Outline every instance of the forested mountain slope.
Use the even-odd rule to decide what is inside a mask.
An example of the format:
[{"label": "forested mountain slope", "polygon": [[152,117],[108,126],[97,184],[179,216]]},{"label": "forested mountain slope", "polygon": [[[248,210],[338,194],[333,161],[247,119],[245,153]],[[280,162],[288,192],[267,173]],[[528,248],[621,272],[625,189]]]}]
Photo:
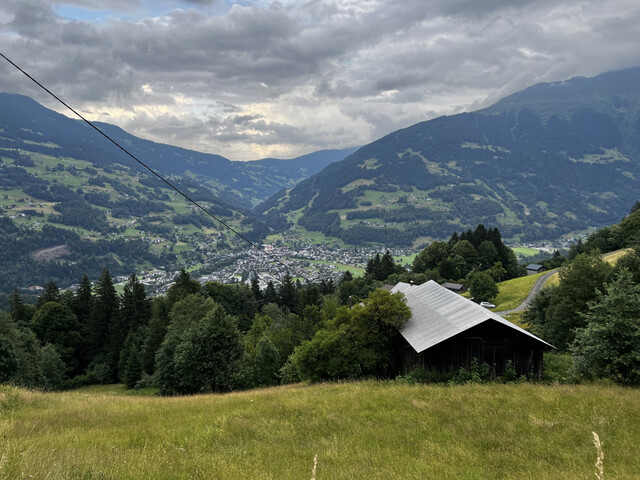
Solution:
[{"label": "forested mountain slope", "polygon": [[[144,162],[165,174],[189,176],[208,186],[221,200],[249,208],[285,187],[293,187],[296,183],[321,170],[332,162],[345,157],[355,149],[320,151],[291,160],[268,159],[251,162],[234,162],[218,155],[203,153],[138,138],[113,125],[96,122],[99,127]],[[133,161],[81,121],[72,119],[48,109],[28,97],[0,92],[0,149],[17,149],[49,155],[53,157],[67,157],[91,162],[96,166],[112,165],[119,162],[141,170]]]},{"label": "forested mountain slope", "polygon": [[443,238],[453,229],[465,229],[480,223],[499,225],[506,238],[518,237],[529,240],[556,238],[565,233],[616,223],[637,199],[640,174],[640,67],[603,74],[593,78],[577,78],[560,82],[539,84],[510,96],[483,110],[438,118],[394,132],[362,148],[342,161],[334,164],[285,193],[271,198],[256,209],[261,212],[276,211],[297,219],[300,225],[356,244],[374,240],[389,245],[411,245],[432,238]]}]

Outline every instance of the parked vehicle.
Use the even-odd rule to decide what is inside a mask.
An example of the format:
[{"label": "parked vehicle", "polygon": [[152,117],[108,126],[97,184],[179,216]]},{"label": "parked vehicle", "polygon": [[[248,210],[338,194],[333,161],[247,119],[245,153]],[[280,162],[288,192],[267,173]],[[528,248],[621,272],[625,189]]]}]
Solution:
[{"label": "parked vehicle", "polygon": [[481,303],[480,301],[480,306],[490,309],[492,309],[496,307],[496,305],[492,303],[486,301],[482,301]]}]

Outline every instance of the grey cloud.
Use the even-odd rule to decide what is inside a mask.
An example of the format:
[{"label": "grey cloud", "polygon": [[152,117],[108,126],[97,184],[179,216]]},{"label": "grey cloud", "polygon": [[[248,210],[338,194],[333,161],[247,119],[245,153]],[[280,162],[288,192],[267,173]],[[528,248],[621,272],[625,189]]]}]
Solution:
[{"label": "grey cloud", "polygon": [[[442,114],[481,107],[530,84],[640,64],[639,36],[640,10],[631,0],[604,2],[589,0],[498,1],[424,0],[353,2],[312,1],[283,4],[232,6],[225,15],[211,16],[203,9],[176,10],[161,17],[136,22],[113,19],[98,25],[58,17],[48,1],[29,3],[8,0],[0,6],[0,18],[10,19],[0,26],[0,45],[3,51],[21,61],[28,70],[68,100],[95,112],[119,107],[130,112],[131,119],[121,120],[122,126],[151,137],[214,151],[221,149],[247,154],[251,145],[289,145],[288,149],[340,147],[365,143],[395,129]],[[12,74],[1,76],[0,89],[26,93],[40,100],[44,98]],[[265,112],[278,104],[290,112],[287,120],[267,118]],[[99,0],[72,0],[74,5],[99,10],[107,3]],[[328,105],[335,105],[336,118],[316,117],[316,111],[328,111]],[[152,106],[170,107],[174,113],[149,113]],[[122,0],[109,8],[131,8]],[[211,4],[206,0],[191,0],[192,4]]]}]

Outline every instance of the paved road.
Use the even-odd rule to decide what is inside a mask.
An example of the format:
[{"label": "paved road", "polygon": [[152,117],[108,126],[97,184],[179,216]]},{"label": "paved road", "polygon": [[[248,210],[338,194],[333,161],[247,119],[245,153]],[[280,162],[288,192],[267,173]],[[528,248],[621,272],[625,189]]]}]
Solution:
[{"label": "paved road", "polygon": [[535,297],[542,288],[551,275],[555,273],[560,269],[556,268],[545,273],[538,278],[529,293],[525,300],[517,307],[513,309],[505,311],[496,312],[497,314],[502,316],[523,311],[529,306]]},{"label": "paved road", "polygon": [[[514,313],[518,313],[523,311],[528,307],[535,297],[543,287],[548,278],[559,270],[558,268],[546,272],[543,276],[539,277],[526,298],[519,306],[513,309],[499,312],[494,312],[502,316]],[[615,251],[602,255],[603,258],[618,254],[620,251]]]}]

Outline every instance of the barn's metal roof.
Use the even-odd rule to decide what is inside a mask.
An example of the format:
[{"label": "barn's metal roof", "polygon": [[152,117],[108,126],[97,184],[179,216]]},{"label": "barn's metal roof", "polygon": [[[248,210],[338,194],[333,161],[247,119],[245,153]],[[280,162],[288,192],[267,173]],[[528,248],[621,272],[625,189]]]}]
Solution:
[{"label": "barn's metal roof", "polygon": [[418,353],[486,321],[494,320],[502,324],[534,339],[553,349],[551,345],[489,310],[445,288],[432,280],[421,285],[416,286],[400,282],[392,289],[393,293],[402,292],[407,300],[407,305],[412,309],[412,316],[399,330],[401,334],[414,349]]},{"label": "barn's metal roof", "polygon": [[537,271],[543,268],[544,268],[544,266],[540,264],[530,264],[526,266],[526,270],[533,270]]}]

